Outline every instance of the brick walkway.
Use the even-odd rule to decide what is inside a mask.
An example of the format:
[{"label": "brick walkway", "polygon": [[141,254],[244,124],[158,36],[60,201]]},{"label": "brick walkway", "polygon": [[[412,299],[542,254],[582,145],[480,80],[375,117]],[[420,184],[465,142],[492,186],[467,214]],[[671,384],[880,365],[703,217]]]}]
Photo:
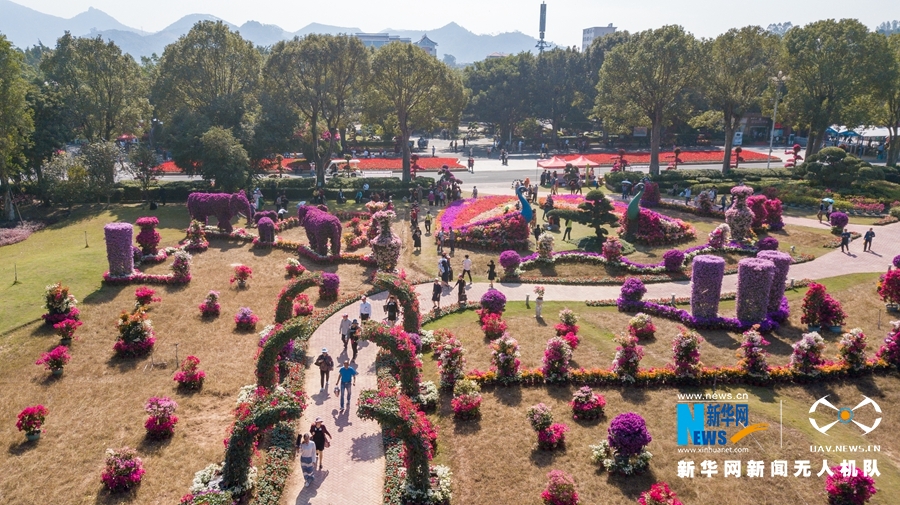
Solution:
[{"label": "brick walkway", "polygon": [[[377,350],[374,344],[361,343],[357,364],[360,374],[353,392],[353,408],[339,416],[339,400],[328,392],[318,393],[319,373],[317,367],[311,366],[307,373],[307,390],[312,392],[311,403],[301,422],[301,428],[308,426],[316,416],[321,416],[333,436],[331,447],[325,450],[323,471],[316,471],[316,480],[311,487],[305,488],[297,459],[294,473],[286,488],[282,501],[285,505],[332,504],[376,505],[381,503],[384,472],[384,459],[380,427],[375,421],[363,421],[357,418],[355,404],[359,391],[376,387],[373,361]],[[804,278],[817,279],[852,273],[886,271],[894,256],[900,254],[900,223],[875,228],[874,253],[862,252],[862,239],[853,240],[849,256],[836,249],[812,261],[791,267],[789,277],[799,280]],[[549,301],[577,301],[618,298],[620,286],[572,286],[547,284],[544,298]],[[347,355],[336,355],[342,348],[338,328],[342,312],[330,318],[313,334],[308,346],[311,361],[325,347],[341,360]],[[690,282],[648,283],[647,298],[690,296]],[[509,300],[524,300],[527,294],[533,299],[533,284],[509,283],[495,283],[495,287],[503,292]],[[431,282],[416,287],[423,312],[431,310]],[[373,319],[384,318],[382,308],[386,292],[369,297],[373,307]],[[487,291],[489,283],[476,283],[468,288],[468,300],[477,301]],[[785,224],[814,227],[827,226],[810,219],[785,217]],[[722,291],[735,291],[737,275],[727,275],[723,282]],[[441,305],[446,306],[456,302],[456,292],[444,289]],[[358,317],[358,303],[344,310],[353,318]],[[870,227],[850,224],[851,231],[863,233]],[[333,372],[331,386],[332,390],[337,374]]]}]

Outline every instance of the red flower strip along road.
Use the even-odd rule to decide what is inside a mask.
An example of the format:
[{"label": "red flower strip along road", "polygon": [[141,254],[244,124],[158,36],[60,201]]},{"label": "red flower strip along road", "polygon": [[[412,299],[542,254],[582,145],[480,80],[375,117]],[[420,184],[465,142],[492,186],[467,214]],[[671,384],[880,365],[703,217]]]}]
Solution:
[{"label": "red flower strip along road", "polygon": [[[724,155],[722,150],[700,150],[692,151],[682,150],[679,156],[681,163],[696,163],[721,162]],[[612,165],[618,158],[618,153],[594,153],[592,154],[568,154],[560,156],[567,161],[583,156],[598,165]],[[626,160],[631,163],[646,164],[650,163],[650,152],[631,152],[624,155]],[[745,150],[740,154],[744,161],[766,161],[768,155]],[[671,151],[660,151],[660,160],[673,159],[675,153]],[[772,161],[781,162],[780,158],[772,157]]]}]

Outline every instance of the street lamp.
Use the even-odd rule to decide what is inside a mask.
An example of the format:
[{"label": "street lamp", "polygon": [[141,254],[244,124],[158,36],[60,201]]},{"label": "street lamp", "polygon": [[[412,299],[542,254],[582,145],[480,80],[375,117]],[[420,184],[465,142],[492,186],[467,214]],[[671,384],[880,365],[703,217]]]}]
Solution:
[{"label": "street lamp", "polygon": [[770,133],[770,142],[769,155],[767,158],[767,169],[769,169],[773,150],[774,135],[777,113],[777,106],[780,99],[781,89],[781,85],[790,78],[781,71],[779,71],[777,75],[770,78],[775,84],[776,88],[776,96],[774,106],[772,121],[772,127]]}]

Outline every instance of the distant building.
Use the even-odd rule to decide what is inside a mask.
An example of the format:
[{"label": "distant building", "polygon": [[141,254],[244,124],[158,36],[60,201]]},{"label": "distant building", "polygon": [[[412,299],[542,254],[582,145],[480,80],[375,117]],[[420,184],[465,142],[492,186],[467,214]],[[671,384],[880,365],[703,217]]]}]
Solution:
[{"label": "distant building", "polygon": [[494,59],[503,58],[509,55],[507,53],[499,52],[493,52],[486,56],[486,59]]},{"label": "distant building", "polygon": [[605,27],[597,27],[587,28],[583,30],[582,52],[586,51],[588,47],[592,44],[593,40],[615,32],[618,29],[611,24]]},{"label": "distant building", "polygon": [[427,37],[427,35],[423,35],[419,41],[413,44],[419,47],[432,56],[436,58],[437,56],[437,52],[436,48],[438,44]]},{"label": "distant building", "polygon": [[402,38],[396,35],[392,35],[385,33],[356,33],[355,36],[360,39],[364,46],[369,47],[379,48],[391,42],[397,41],[407,43],[411,43],[411,38]]}]

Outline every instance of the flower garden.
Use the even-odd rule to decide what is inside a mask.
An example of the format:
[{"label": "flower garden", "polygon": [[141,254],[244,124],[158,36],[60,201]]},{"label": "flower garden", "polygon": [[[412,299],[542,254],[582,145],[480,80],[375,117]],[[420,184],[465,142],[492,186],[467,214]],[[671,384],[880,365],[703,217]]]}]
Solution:
[{"label": "flower garden", "polygon": [[[402,210],[374,204],[364,211],[344,212],[309,206],[288,220],[223,218],[216,226],[180,207],[177,215],[120,217],[99,227],[102,260],[94,263],[94,291],[60,282],[48,285],[32,303],[44,306],[43,317],[3,335],[10,341],[0,379],[20,386],[3,390],[5,426],[1,432],[8,449],[0,495],[22,502],[33,492],[61,503],[74,496],[110,504],[125,498],[135,503],[294,503],[281,494],[294,471],[293,442],[309,401],[304,375],[306,343],[316,328],[364,293],[396,293],[405,312],[396,328],[367,323],[362,338],[382,349],[376,362],[378,388],[355,393],[354,416],[378,422],[386,433],[384,503],[708,503],[724,495],[743,503],[779,503],[789,491],[799,502],[824,503],[853,491],[881,504],[900,491],[900,469],[886,457],[878,458],[880,476],[843,475],[816,477],[824,458],[830,467],[841,464],[840,453],[811,454],[809,448],[829,441],[806,422],[809,405],[827,394],[853,406],[862,393],[884,407],[883,425],[865,437],[840,425],[832,434],[849,444],[877,444],[887,453],[900,450],[891,436],[890,403],[900,395],[896,369],[900,362],[900,332],[883,302],[897,306],[900,277],[872,273],[794,282],[790,269],[815,257],[774,238],[802,236],[793,229],[778,230],[776,217],[759,218],[759,209],[781,209],[735,188],[736,205],[716,221],[645,208],[629,223],[623,203],[611,205],[616,222],[599,252],[584,251],[545,232],[537,246],[512,197],[492,196],[458,202],[436,215],[435,224],[458,231],[456,264],[464,251],[475,259],[477,281],[483,279],[487,259],[494,259],[503,284],[461,307],[418,314],[428,283],[418,294],[411,285],[433,277],[433,246],[414,256]],[[675,406],[677,393],[748,393],[751,421],[773,427],[740,444],[751,452],[741,460],[813,460],[811,478],[724,479],[722,457],[699,458],[697,479],[680,478]],[[617,295],[589,300],[554,300],[543,284],[608,285]],[[646,296],[653,282],[691,281],[690,298],[659,299]],[[540,299],[541,313],[502,292],[521,283]],[[560,195],[553,209],[574,215],[590,204],[581,195]],[[64,486],[22,485],[36,471],[51,471]],[[717,459],[721,472],[709,480],[699,474],[699,459]],[[737,280],[736,293],[722,289],[726,274]],[[779,442],[780,407],[787,416]]]}]

